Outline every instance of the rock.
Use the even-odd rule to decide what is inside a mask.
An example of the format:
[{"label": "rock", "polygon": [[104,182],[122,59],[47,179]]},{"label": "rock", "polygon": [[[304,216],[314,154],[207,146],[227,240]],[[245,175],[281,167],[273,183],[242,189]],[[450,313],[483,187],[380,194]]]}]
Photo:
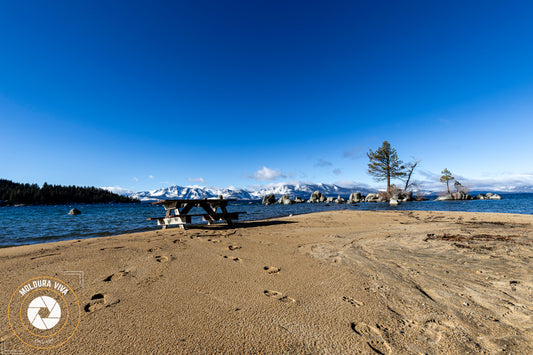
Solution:
[{"label": "rock", "polygon": [[436,197],[438,198],[434,200],[436,201],[449,201],[454,200],[453,196],[451,194],[447,194],[442,196]]},{"label": "rock", "polygon": [[338,195],[337,200],[336,198],[334,202],[338,204],[342,204],[346,202],[345,198],[344,200],[340,195]]},{"label": "rock", "polygon": [[360,202],[363,198],[360,192],[355,192],[357,193],[351,193],[349,198],[348,203],[356,203]]},{"label": "rock", "polygon": [[264,195],[262,202],[263,205],[270,205],[275,203],[276,201],[275,195],[273,194],[269,194],[265,196]]},{"label": "rock", "polygon": [[218,195],[218,199],[223,199],[223,195]]},{"label": "rock", "polygon": [[389,200],[390,205],[395,206],[399,205],[399,201],[397,199],[391,198],[390,202]]},{"label": "rock", "polygon": [[379,197],[378,194],[374,193],[370,193],[366,196],[365,201],[368,202],[377,202]]},{"label": "rock", "polygon": [[333,198],[335,197],[328,197],[325,202],[328,203],[333,203],[335,199]]},{"label": "rock", "polygon": [[494,194],[492,195],[488,198],[494,200],[498,199],[498,200],[503,198],[501,196],[497,194]]},{"label": "rock", "polygon": [[318,191],[316,191],[312,193],[308,202],[313,203],[321,202],[325,202],[326,201],[326,197],[320,192]]},{"label": "rock", "polygon": [[293,204],[294,202],[289,197],[289,195],[283,195],[278,201],[277,203],[287,205]]},{"label": "rock", "polygon": [[297,197],[294,199],[294,203],[303,203],[306,201],[302,199],[303,198]]},{"label": "rock", "polygon": [[452,196],[454,200],[464,200],[466,199],[466,195],[463,191],[459,191],[459,192],[452,193]]},{"label": "rock", "polygon": [[493,193],[489,193],[491,192],[485,194],[486,199],[487,198],[490,199],[493,195]]},{"label": "rock", "polygon": [[67,213],[70,215],[77,215],[81,214],[81,211],[77,210],[79,209],[73,208]]},{"label": "rock", "polygon": [[387,194],[383,193],[379,193],[378,196],[377,202],[387,202],[390,200],[387,198]]},{"label": "rock", "polygon": [[399,202],[406,202],[413,201],[413,192],[411,191],[407,191],[409,192],[402,192],[399,196]]},{"label": "rock", "polygon": [[478,199],[481,200],[485,199],[485,195],[481,194],[479,194],[475,196],[474,199]]}]

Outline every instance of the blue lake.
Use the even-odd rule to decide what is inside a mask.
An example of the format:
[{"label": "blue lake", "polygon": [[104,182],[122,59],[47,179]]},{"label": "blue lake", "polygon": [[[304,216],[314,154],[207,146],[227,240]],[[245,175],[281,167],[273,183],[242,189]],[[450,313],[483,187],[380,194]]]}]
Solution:
[{"label": "blue lake", "polygon": [[[159,229],[154,221],[147,221],[147,217],[158,217],[164,215],[164,209],[160,206],[153,206],[149,204],[107,204],[103,205],[65,205],[43,206],[0,207],[0,247],[103,236]],[[342,210],[402,210],[447,211],[491,212],[500,213],[533,214],[533,194],[504,194],[502,200],[440,201],[409,202],[396,206],[391,206],[387,203],[360,203],[355,205],[341,204],[312,204],[278,205],[264,206],[257,202],[232,202],[228,207],[229,211],[244,211],[248,213],[241,215],[241,220],[255,220],[286,216],[290,214],[303,214],[321,211]],[[79,209],[83,214],[75,216],[68,215],[68,211],[74,207]]]}]

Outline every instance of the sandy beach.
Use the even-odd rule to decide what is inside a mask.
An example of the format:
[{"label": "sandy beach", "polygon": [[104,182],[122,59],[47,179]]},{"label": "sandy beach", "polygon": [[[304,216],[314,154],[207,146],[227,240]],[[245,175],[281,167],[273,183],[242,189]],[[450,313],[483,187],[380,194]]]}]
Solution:
[{"label": "sandy beach", "polygon": [[[0,269],[2,273],[0,292],[0,339],[3,351],[21,351],[25,353],[87,354],[202,353],[435,354],[498,353],[533,354],[533,215],[445,212],[381,211],[377,212],[337,211],[294,216],[271,220],[241,223],[233,230],[222,225],[190,226],[184,231],[177,228],[116,236],[0,249]],[[37,350],[21,342],[9,324],[7,310],[19,287],[27,280],[43,276],[60,279],[71,287],[79,302],[80,319],[72,336],[60,346],[50,350]],[[73,320],[77,311],[73,307],[70,314]]]}]

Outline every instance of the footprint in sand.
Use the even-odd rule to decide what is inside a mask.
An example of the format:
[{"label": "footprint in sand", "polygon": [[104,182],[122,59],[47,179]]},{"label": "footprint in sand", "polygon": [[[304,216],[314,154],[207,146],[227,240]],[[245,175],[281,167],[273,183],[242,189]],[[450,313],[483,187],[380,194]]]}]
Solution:
[{"label": "footprint in sand", "polygon": [[157,255],[159,256],[155,256],[155,260],[158,262],[162,263],[170,261],[168,260],[170,259],[166,256],[162,255]]},{"label": "footprint in sand", "polygon": [[106,282],[116,281],[116,280],[120,279],[127,274],[127,273],[123,271],[119,271],[121,272],[115,273],[105,278],[103,281]]},{"label": "footprint in sand", "polygon": [[265,290],[264,293],[267,297],[270,297],[280,301],[284,303],[292,303],[296,302],[296,300],[292,298],[287,296],[282,296],[284,295],[280,292],[272,290]]},{"label": "footprint in sand", "polygon": [[96,293],[98,294],[94,294],[91,298],[91,301],[85,305],[84,310],[89,313],[91,313],[101,309],[105,307],[108,307],[116,304],[120,302],[120,300],[116,300],[112,302],[109,302],[109,298],[108,295],[101,293]]},{"label": "footprint in sand", "polygon": [[229,248],[228,249],[232,251],[235,250],[241,249],[243,247],[235,245],[231,245],[227,247]]},{"label": "footprint in sand", "polygon": [[263,269],[269,274],[278,274],[280,272],[280,268],[272,266],[264,266]]},{"label": "footprint in sand", "polygon": [[358,301],[355,299],[350,297],[344,296],[342,298],[343,301],[347,302],[357,308],[363,306],[363,302]]},{"label": "footprint in sand", "polygon": [[372,351],[378,354],[386,355],[391,354],[392,350],[389,344],[383,338],[380,331],[378,329],[368,325],[364,323],[351,323],[350,326],[353,332],[362,337]]},{"label": "footprint in sand", "polygon": [[224,254],[223,258],[231,260],[237,262],[241,261],[243,259],[241,259],[237,257],[225,255]]}]

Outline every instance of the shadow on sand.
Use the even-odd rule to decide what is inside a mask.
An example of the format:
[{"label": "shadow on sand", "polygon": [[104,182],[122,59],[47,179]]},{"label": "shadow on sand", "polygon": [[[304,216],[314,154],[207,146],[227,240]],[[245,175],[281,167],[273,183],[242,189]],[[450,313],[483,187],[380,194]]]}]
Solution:
[{"label": "shadow on sand", "polygon": [[220,224],[207,225],[205,224],[195,224],[187,225],[186,229],[190,230],[197,229],[222,230],[226,230],[246,228],[253,228],[278,225],[283,225],[297,223],[296,221],[290,221],[268,220],[262,220],[260,221],[233,221],[234,227],[230,227],[223,222]]}]

